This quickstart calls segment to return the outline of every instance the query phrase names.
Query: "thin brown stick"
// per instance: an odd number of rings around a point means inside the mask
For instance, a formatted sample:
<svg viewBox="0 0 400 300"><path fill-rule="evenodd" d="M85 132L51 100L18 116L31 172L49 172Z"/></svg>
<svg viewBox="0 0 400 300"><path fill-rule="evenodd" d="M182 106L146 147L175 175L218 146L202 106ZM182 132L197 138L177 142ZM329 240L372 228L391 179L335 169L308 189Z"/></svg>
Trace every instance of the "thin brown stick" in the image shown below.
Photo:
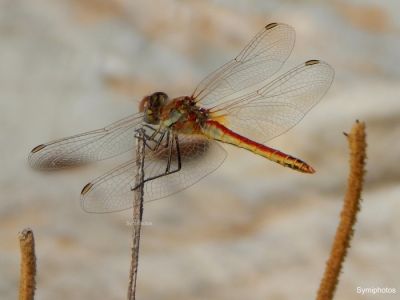
<svg viewBox="0 0 400 300"><path fill-rule="evenodd" d="M337 228L329 259L327 261L324 275L321 281L317 296L317 300L332 300L339 280L340 272L348 250L350 246L352 236L354 232L354 225L356 222L357 214L360 209L361 195L365 170L366 148L366 141L365 124L357 121L353 126L350 134L345 134L348 140L350 151L350 173L348 179L348 185L340 217L340 222Z"/></svg>
<svg viewBox="0 0 400 300"><path fill-rule="evenodd" d="M129 283L128 292L127 296L128 300L134 300L136 292L136 283L138 266L139 258L139 250L141 227L142 220L143 214L143 205L144 191L143 187L144 175L144 152L145 148L144 135L142 131L140 131L137 138L136 161L137 171L135 179L135 184L136 188L134 194L134 201L132 218L132 237L131 260L131 264L129 278Z"/></svg>
<svg viewBox="0 0 400 300"><path fill-rule="evenodd" d="M36 271L36 261L34 245L34 237L33 233L31 229L27 228L22 231L18 236L20 244L21 258L20 282L19 293L19 300L33 300L34 296L36 283L35 279Z"/></svg>

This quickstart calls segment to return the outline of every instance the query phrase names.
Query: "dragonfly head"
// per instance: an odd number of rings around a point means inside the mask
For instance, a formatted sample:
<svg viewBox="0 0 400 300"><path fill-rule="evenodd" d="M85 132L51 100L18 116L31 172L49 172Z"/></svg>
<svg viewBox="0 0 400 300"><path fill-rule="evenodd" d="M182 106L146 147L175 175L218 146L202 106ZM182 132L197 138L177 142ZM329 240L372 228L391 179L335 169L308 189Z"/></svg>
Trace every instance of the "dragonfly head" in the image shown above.
<svg viewBox="0 0 400 300"><path fill-rule="evenodd" d="M160 123L160 117L163 106L167 103L168 99L168 95L162 92L156 92L152 94L143 98L139 106L139 110L144 113L144 121L149 124L155 124L155 125Z"/></svg>

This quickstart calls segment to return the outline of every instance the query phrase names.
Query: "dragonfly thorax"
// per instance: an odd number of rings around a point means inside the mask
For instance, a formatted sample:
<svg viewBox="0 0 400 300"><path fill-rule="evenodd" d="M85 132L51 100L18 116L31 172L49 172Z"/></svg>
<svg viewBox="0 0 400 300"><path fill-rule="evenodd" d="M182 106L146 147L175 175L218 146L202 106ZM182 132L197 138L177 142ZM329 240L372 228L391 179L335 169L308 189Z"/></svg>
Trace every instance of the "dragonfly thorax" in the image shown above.
<svg viewBox="0 0 400 300"><path fill-rule="evenodd" d="M156 125L160 123L160 120L161 112L164 106L168 101L168 95L162 92L156 92L152 94L143 98L140 104L140 108L139 108L144 114L144 120L146 123Z"/></svg>
<svg viewBox="0 0 400 300"><path fill-rule="evenodd" d="M189 134L198 132L201 126L208 118L208 110L197 106L195 100L194 102L192 97L184 96L183 97L179 97L172 100L166 105L164 107L161 116L160 126L165 128L169 128L177 132Z"/></svg>

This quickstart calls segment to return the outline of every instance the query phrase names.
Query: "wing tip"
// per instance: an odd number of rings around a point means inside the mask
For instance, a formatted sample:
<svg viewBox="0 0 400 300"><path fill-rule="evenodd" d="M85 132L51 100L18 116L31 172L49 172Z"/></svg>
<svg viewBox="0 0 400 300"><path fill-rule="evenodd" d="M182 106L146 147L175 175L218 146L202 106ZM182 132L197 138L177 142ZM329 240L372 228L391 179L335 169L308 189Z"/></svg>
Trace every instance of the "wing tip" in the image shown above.
<svg viewBox="0 0 400 300"><path fill-rule="evenodd" d="M40 158L40 154L38 158L35 154L47 147L48 146L44 144L40 144L32 149L29 154L28 159L29 166L34 169L41 169Z"/></svg>
<svg viewBox="0 0 400 300"><path fill-rule="evenodd" d="M330 81L332 84L335 75L335 71L333 67L325 61L317 59L313 59L306 61L303 65L307 67L312 66L317 66L317 65L322 67L326 69L324 70L327 70L327 75L328 73L330 77Z"/></svg>

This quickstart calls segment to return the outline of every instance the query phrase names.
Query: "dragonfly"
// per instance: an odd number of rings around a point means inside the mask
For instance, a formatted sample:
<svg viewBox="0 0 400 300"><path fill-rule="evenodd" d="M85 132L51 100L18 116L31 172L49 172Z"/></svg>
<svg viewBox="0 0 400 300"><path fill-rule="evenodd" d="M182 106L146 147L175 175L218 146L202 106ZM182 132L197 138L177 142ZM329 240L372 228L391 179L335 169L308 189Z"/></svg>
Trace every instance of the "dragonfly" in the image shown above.
<svg viewBox="0 0 400 300"><path fill-rule="evenodd" d="M142 131L146 147L143 169L145 177L141 183L135 183L135 177L137 166L134 151L132 151L133 159L121 165L88 183L81 191L81 206L85 211L99 213L119 211L133 207L133 193L139 186L143 186L146 202L166 197L189 187L217 169L223 162L228 154L220 144L230 144L297 171L310 174L316 172L311 166L300 159L265 145L266 142L286 132L300 121L312 107L316 105L329 89L334 77L334 70L328 63L315 59L309 60L279 76L275 76L292 52L295 40L295 31L290 25L279 23L270 23L262 28L235 58L223 65L203 79L191 95L171 98L164 92L156 92L143 98L140 102L138 112L103 128L38 145L31 150L28 161L32 168L46 170L61 169L110 158L134 149L137 144L137 132Z"/></svg>

